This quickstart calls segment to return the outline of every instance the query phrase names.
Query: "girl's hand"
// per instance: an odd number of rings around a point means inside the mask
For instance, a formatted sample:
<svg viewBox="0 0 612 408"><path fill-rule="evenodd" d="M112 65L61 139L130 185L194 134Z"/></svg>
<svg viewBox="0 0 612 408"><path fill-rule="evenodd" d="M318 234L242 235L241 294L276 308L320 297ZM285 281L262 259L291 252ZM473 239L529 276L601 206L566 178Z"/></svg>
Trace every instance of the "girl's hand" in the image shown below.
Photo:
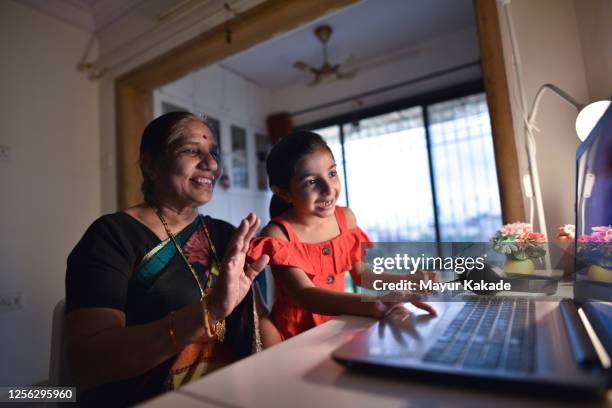
<svg viewBox="0 0 612 408"><path fill-rule="evenodd" d="M247 217L243 219L230 241L226 253L221 262L221 271L217 282L210 295L210 309L214 320L220 320L229 315L240 302L244 299L256 277L269 261L269 255L263 255L244 270L246 255L251 240L255 234L260 224L260 220L254 213L250 213Z"/></svg>
<svg viewBox="0 0 612 408"><path fill-rule="evenodd" d="M426 271L419 269L408 277L409 280L418 283L420 286L420 282L426 283L426 282L430 281L434 282L438 282L438 274L434 272ZM416 290L417 293L422 293L425 291L420 290Z"/></svg>
<svg viewBox="0 0 612 408"><path fill-rule="evenodd" d="M417 300L413 300L415 301L411 301L411 302L414 306L418 308L426 311L430 314L434 316L437 316L437 312L435 308L427 303Z"/></svg>
<svg viewBox="0 0 612 408"><path fill-rule="evenodd" d="M419 295L411 292L404 293L405 298L403 300L411 303L418 308L426 311L433 316L437 316L437 312L434 307L425 302L421 301ZM434 272L419 270L410 276L410 280L417 282L423 282L425 283L429 281L438 282L438 274ZM388 308L387 314L385 316L391 312L395 308L404 303L405 302L385 302ZM416 293L424 293L424 290L417 290Z"/></svg>
<svg viewBox="0 0 612 408"><path fill-rule="evenodd" d="M371 316L375 318L380 319L384 318L390 314L394 309L399 308L404 306L404 302L387 302L375 301L377 302L372 302L373 306L372 307ZM416 300L410 301L414 306L418 308L426 311L433 316L437 316L437 312L435 308L428 304L428 303Z"/></svg>
<svg viewBox="0 0 612 408"><path fill-rule="evenodd" d="M377 319L382 319L389 315L393 309L399 307L403 307L403 302L389 302L375 301L371 303L371 310L370 312L371 316Z"/></svg>

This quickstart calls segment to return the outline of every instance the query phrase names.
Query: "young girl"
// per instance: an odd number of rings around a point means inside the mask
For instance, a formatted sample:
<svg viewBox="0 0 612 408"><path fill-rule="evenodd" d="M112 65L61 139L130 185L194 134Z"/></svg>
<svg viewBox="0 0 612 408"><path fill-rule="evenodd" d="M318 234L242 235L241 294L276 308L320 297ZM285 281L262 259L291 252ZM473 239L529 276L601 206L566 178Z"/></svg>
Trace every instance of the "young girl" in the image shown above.
<svg viewBox="0 0 612 408"><path fill-rule="evenodd" d="M341 189L333 154L323 139L316 133L300 131L287 136L274 146L267 159L267 171L271 188L274 194L270 206L272 221L262 230L262 236L252 241L248 256L254 260L265 254L269 255L271 268L276 284L276 299L272 311L272 319L285 339L332 319L334 315L349 314L381 318L387 315L396 304L362 300L362 295L344 292L344 272L349 270L355 283L359 285L363 267L361 263L362 244L369 242L368 237L358 226L354 215L350 209L336 206ZM435 314L435 310L424 302L413 302L414 305Z"/></svg>

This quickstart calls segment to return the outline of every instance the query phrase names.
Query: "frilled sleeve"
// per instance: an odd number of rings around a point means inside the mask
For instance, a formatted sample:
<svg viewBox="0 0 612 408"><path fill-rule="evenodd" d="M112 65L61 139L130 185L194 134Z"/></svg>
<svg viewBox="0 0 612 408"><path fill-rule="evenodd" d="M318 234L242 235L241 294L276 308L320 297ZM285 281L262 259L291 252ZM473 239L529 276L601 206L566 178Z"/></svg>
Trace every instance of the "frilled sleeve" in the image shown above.
<svg viewBox="0 0 612 408"><path fill-rule="evenodd" d="M247 262L253 262L264 254L267 254L270 258L269 265L286 266L300 268L310 275L312 274L311 267L308 263L308 254L299 245L295 245L291 242L271 237L258 237L252 240L247 255Z"/></svg>
<svg viewBox="0 0 612 408"><path fill-rule="evenodd" d="M373 245L370 240L366 233L358 227L349 230L350 240L350 249L349 251L351 263L356 263L365 261L365 253L366 249L371 248ZM355 284L359 286L361 285L361 275L356 272L355 270L351 269L351 276Z"/></svg>
<svg viewBox="0 0 612 408"><path fill-rule="evenodd" d="M351 240L350 257L352 262L362 262L365 258L365 249L372 247L372 243L366 233L358 227L356 227L348 231L350 232Z"/></svg>

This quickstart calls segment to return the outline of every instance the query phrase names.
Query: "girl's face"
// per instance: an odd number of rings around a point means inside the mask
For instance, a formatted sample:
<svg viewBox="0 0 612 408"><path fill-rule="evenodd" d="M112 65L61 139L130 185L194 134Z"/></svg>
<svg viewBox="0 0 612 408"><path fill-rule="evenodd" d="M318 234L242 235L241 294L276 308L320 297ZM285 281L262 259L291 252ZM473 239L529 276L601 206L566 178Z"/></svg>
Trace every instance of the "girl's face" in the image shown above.
<svg viewBox="0 0 612 408"><path fill-rule="evenodd" d="M159 166L157 185L159 185L158 196L161 200L169 200L180 206L199 206L208 202L212 197L214 184L219 174L219 166L213 154L214 144L212 134L209 128L201 122L196 120L185 123L183 135L173 142L164 164Z"/></svg>
<svg viewBox="0 0 612 408"><path fill-rule="evenodd" d="M327 217L334 214L335 206L341 191L340 181L336 169L336 165L333 157L327 149L323 148L319 148L296 163L295 176L290 181L288 190L281 196L292 205L294 213L305 215L313 215L321 217Z"/></svg>

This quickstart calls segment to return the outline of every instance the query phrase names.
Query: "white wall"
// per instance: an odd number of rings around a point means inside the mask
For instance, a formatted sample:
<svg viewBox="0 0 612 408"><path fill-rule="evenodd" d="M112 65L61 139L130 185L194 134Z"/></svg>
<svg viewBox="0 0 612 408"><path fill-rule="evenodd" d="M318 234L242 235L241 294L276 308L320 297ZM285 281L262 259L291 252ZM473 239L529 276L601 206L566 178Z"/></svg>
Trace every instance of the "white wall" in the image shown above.
<svg viewBox="0 0 612 408"><path fill-rule="evenodd" d="M296 112L330 102L390 86L437 72L479 60L480 56L476 28L469 28L441 37L434 38L410 48L383 63L361 69L353 79L337 81L329 84L323 84L312 87L305 85L309 79L305 77L303 82L283 89L272 94L272 111L277 112L281 111ZM395 90L360 99L363 104L362 109L424 93L481 78L480 66L476 66L399 88ZM299 125L339 115L350 111L355 108L355 101L300 115L294 116L294 124Z"/></svg>
<svg viewBox="0 0 612 408"><path fill-rule="evenodd" d="M579 29L573 0L513 0L508 4L514 24L522 67L522 80L528 105L531 108L536 92L542 84L551 83L559 87L579 101L586 102L590 100ZM535 135L537 144L537 162L539 167L548 236L552 240L556 237L559 227L567 223L574 223L575 153L579 142L574 129L577 111L554 94L548 93L542 99L537 119L540 132ZM511 65L512 55L505 16L500 6L500 22L502 27L503 45L510 91L513 96L513 117L521 175L528 173L523 130L520 111L517 104L516 79ZM600 81L593 77L594 82ZM612 45L609 41L607 47Z"/></svg>
<svg viewBox="0 0 612 408"><path fill-rule="evenodd" d="M224 68L221 64L215 64L193 73L181 79L156 90L154 94L155 114L161 114L161 102L166 101L186 108L196 113L210 116L220 121L220 127L222 154L225 169L231 174L231 125L243 127L247 133L247 144L249 183L249 189L240 189L232 185L226 192L217 184L212 200L200 209L201 212L230 222L236 225L251 211L256 212L265 224L268 220L268 207L270 196L269 192L258 190L257 185L255 150L255 133L267 134L265 119L269 111L270 92Z"/></svg>
<svg viewBox="0 0 612 408"><path fill-rule="evenodd" d="M578 24L589 94L589 101L593 101L612 98L612 0L573 0Z"/></svg>
<svg viewBox="0 0 612 408"><path fill-rule="evenodd" d="M101 179L102 209L105 213L117 211L117 188L115 100L115 80L124 74L224 22L226 15L217 2L203 2L201 6L188 13L171 18L164 22L157 21L157 14L168 10L170 6L165 0L147 0L139 3L117 21L101 30L97 35L100 49L99 58L95 61L99 67L109 70L99 81L100 93L100 145L102 166ZM243 12L263 2L265 0L237 0L231 4L234 9ZM134 162L139 158L134 157Z"/></svg>
<svg viewBox="0 0 612 408"><path fill-rule="evenodd" d="M18 292L23 294L23 308L15 311L0 311L0 330L2 341L0 349L0 385L29 385L47 379L48 369L52 309L63 296L66 257L86 228L100 213L99 125L98 118L98 86L75 69L90 39L88 34L12 1L1 1L0 6L0 88L2 92L0 119L3 129L0 135L0 145L12 147L12 158L0 161L0 223L4 231L0 236L0 293Z"/></svg>

